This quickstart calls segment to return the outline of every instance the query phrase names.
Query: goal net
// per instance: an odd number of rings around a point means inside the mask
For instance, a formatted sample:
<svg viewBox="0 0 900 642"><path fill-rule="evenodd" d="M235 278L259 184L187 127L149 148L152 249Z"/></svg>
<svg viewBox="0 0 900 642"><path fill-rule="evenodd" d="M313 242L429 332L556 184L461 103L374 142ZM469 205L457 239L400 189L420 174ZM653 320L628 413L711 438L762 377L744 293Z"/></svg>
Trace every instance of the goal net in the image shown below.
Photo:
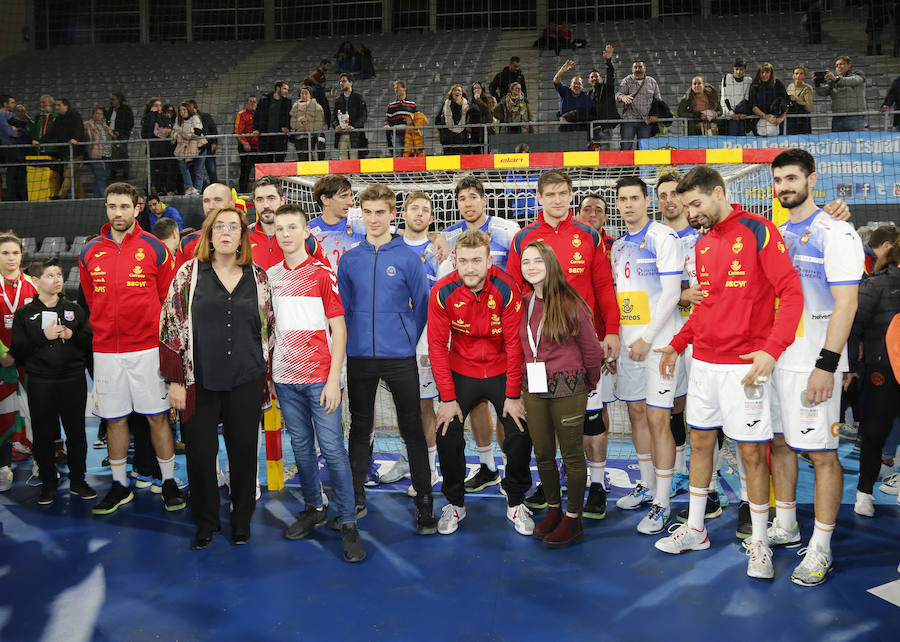
<svg viewBox="0 0 900 642"><path fill-rule="evenodd" d="M600 193L608 203L606 231L613 238L626 231L624 222L616 207L615 182L623 176L636 175L642 178L651 190L651 217L658 211L654 189L657 176L673 171L682 175L695 165L704 164L716 169L723 176L731 202L740 202L745 209L771 218L773 214L773 197L769 164L781 149L687 150L664 149L615 152L576 152L374 159L265 164L256 166L256 176L271 175L279 177L287 200L299 204L310 217L318 215L320 209L313 196L313 186L321 176L338 173L349 179L355 194L371 184L387 184L397 195L398 227L403 225L400 215L406 197L413 191L424 191L431 197L434 207L433 232L459 220L454 188L461 175L472 174L481 180L487 193L487 214L513 220L523 226L534 220L540 208L535 197L537 181L542 171L553 168L562 169L572 177L574 190L574 208L587 193ZM400 446L395 413L389 392L382 386L377 392L375 452L396 453ZM608 406L610 421L608 458L613 459L634 459L626 404L618 401ZM345 426L349 426L349 412L345 396L344 411ZM467 424L467 440L474 453L474 442Z"/></svg>

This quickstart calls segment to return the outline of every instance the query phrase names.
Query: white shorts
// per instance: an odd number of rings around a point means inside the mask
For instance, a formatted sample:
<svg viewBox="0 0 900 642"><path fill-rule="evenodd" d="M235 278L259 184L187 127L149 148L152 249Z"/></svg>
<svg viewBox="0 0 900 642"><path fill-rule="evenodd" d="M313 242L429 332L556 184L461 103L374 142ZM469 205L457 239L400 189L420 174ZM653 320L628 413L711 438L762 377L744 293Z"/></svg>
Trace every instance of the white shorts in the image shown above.
<svg viewBox="0 0 900 642"><path fill-rule="evenodd" d="M145 415L154 415L166 412L170 409L167 386L160 373L158 348L152 348L147 350L117 354L105 353L94 353L94 378L95 406L93 414L103 419L115 419L125 417L134 412Z"/></svg>
<svg viewBox="0 0 900 642"><path fill-rule="evenodd" d="M809 373L796 372L784 370L776 366L773 372L772 381L771 410L774 433L784 434L786 443L793 449L806 451L837 450L839 442L839 428L840 404L842 388L842 372L835 373L832 397L823 403L809 407L801 405L808 383Z"/></svg>
<svg viewBox="0 0 900 642"><path fill-rule="evenodd" d="M676 363L676 375L675 398L684 397L687 393L692 355L692 346L690 343L683 353L679 357Z"/></svg>
<svg viewBox="0 0 900 642"><path fill-rule="evenodd" d="M770 409L770 381L766 382L749 391L740 383L750 368L751 364L711 364L694 358L691 365L685 412L686 423L692 428L708 430L722 428L726 436L737 442L764 442L772 439L772 427Z"/></svg>
<svg viewBox="0 0 900 642"><path fill-rule="evenodd" d="M596 411L601 409L606 405L615 402L616 398L615 395L616 375L604 371L596 387L588 394L586 412Z"/></svg>
<svg viewBox="0 0 900 642"><path fill-rule="evenodd" d="M666 409L672 409L674 400L676 383L674 378L663 378L659 371L659 366L661 354L650 349L644 361L638 362L632 360L624 349L620 354L616 378L616 396L619 400L630 402L645 400L648 406Z"/></svg>
<svg viewBox="0 0 900 642"><path fill-rule="evenodd" d="M426 400L433 399L438 396L438 392L434 378L428 354L416 354L416 360L418 368L419 380L420 400Z"/></svg>

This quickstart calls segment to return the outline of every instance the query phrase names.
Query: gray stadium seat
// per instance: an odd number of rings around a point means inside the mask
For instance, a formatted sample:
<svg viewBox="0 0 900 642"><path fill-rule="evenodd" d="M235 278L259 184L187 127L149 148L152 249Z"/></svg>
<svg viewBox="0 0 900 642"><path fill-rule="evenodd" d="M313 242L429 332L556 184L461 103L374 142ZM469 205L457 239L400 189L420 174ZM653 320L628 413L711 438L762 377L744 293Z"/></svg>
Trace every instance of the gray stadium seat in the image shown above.
<svg viewBox="0 0 900 642"><path fill-rule="evenodd" d="M40 250L33 255L37 258L42 258L57 257L66 251L67 247L66 241L64 237L45 237L43 241Z"/></svg>

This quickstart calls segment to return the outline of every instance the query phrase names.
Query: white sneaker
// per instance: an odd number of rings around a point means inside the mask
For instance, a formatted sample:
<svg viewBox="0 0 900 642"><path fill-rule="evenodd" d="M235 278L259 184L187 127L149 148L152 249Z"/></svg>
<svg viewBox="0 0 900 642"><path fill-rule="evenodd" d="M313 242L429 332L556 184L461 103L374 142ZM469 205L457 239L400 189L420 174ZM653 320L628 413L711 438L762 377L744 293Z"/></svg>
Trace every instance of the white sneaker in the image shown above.
<svg viewBox="0 0 900 642"><path fill-rule="evenodd" d="M875 516L874 500L873 495L857 491L854 512L862 516L871 517Z"/></svg>
<svg viewBox="0 0 900 642"><path fill-rule="evenodd" d="M383 473L379 474L379 481L383 484L388 484L397 482L404 478L410 478L410 470L408 461L404 457L400 457Z"/></svg>
<svg viewBox="0 0 900 642"><path fill-rule="evenodd" d="M11 487L13 482L14 476L13 472L9 466L5 466L0 469L0 492L8 491Z"/></svg>
<svg viewBox="0 0 900 642"><path fill-rule="evenodd" d="M639 508L642 504L652 502L654 498L654 492L639 482L629 494L622 497L616 502L616 506L621 509L628 510L633 510Z"/></svg>
<svg viewBox="0 0 900 642"><path fill-rule="evenodd" d="M900 473L894 473L884 479L884 483L879 486L878 490L889 495L896 495L900 494Z"/></svg>
<svg viewBox="0 0 900 642"><path fill-rule="evenodd" d="M690 550L704 550L709 548L710 544L707 530L704 525L703 530L696 530L686 523L682 524L673 524L669 529L670 535L661 539L656 541L654 545L658 550L672 554L678 554Z"/></svg>
<svg viewBox="0 0 900 642"><path fill-rule="evenodd" d="M885 480L895 473L894 466L890 466L882 462L880 468L879 472L878 479Z"/></svg>
<svg viewBox="0 0 900 642"><path fill-rule="evenodd" d="M431 470L431 486L433 489L435 485L443 479L436 470ZM407 496L412 497L416 497L417 494L415 489L411 483L406 492Z"/></svg>
<svg viewBox="0 0 900 642"><path fill-rule="evenodd" d="M642 518L637 527L637 531L643 534L657 534L662 532L671 515L670 508L664 508L660 505L654 503L647 514Z"/></svg>
<svg viewBox="0 0 900 642"><path fill-rule="evenodd" d="M748 576L761 579L772 579L774 576L774 568L772 560L772 552L768 545L764 542L755 540L746 545L746 552L749 557L747 571Z"/></svg>
<svg viewBox="0 0 900 642"><path fill-rule="evenodd" d="M515 506L507 507L506 515L509 520L513 522L516 531L522 535L529 536L533 535L535 524L531 517L532 513L530 509L523 504Z"/></svg>
<svg viewBox="0 0 900 642"><path fill-rule="evenodd" d="M794 548L800 546L801 542L801 538L799 530L799 525L795 522L793 529L787 529L783 527L777 517L768 528L767 533L768 544L771 548L782 546L789 548Z"/></svg>
<svg viewBox="0 0 900 642"><path fill-rule="evenodd" d="M465 506L456 506L452 504L447 504L442 510L441 516L438 521L438 533L446 535L451 534L457 530L460 521L465 518L466 514Z"/></svg>
<svg viewBox="0 0 900 642"><path fill-rule="evenodd" d="M793 571L791 577L792 582L804 586L816 586L826 581L827 575L833 570L833 559L830 552L823 551L817 548L809 547L798 552L803 556L803 560Z"/></svg>
<svg viewBox="0 0 900 642"><path fill-rule="evenodd" d="M220 488L228 486L229 479L226 475L217 464L216 468L217 482L218 487Z"/></svg>

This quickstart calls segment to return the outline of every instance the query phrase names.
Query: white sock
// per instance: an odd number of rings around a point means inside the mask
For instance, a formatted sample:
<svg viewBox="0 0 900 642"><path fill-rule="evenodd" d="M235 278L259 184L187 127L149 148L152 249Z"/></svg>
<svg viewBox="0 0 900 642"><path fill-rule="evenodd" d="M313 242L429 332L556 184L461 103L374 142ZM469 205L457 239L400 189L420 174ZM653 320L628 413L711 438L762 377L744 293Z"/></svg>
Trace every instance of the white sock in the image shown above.
<svg viewBox="0 0 900 642"><path fill-rule="evenodd" d="M674 470L684 474L687 472L686 461L686 445L682 444L681 446L676 446L676 455L675 459Z"/></svg>
<svg viewBox="0 0 900 642"><path fill-rule="evenodd" d="M796 522L796 501L788 502L784 502L776 499L776 518L782 527L788 530L792 530Z"/></svg>
<svg viewBox="0 0 900 642"><path fill-rule="evenodd" d="M809 542L809 547L818 549L830 553L831 549L830 542L835 526L834 524L824 524L815 519L815 525L814 530Z"/></svg>
<svg viewBox="0 0 900 642"><path fill-rule="evenodd" d="M668 469L664 470L656 469L656 489L653 502L665 508L669 508L670 504L670 495L673 478L673 469Z"/></svg>
<svg viewBox="0 0 900 642"><path fill-rule="evenodd" d="M653 489L655 485L655 473L652 461L652 457L650 453L644 454L637 453L640 478L639 481L645 488Z"/></svg>
<svg viewBox="0 0 900 642"><path fill-rule="evenodd" d="M596 483L601 484L605 487L605 474L606 460L599 462L595 462L589 461L588 464L591 484Z"/></svg>
<svg viewBox="0 0 900 642"><path fill-rule="evenodd" d="M169 459L162 459L158 457L157 458L163 481L174 478L174 466L175 458L173 454Z"/></svg>
<svg viewBox="0 0 900 642"><path fill-rule="evenodd" d="M769 508L768 504L759 504L749 503L752 528L751 541L758 541L768 543L767 535L768 517Z"/></svg>
<svg viewBox="0 0 900 642"><path fill-rule="evenodd" d="M740 483L740 495L741 501L750 503L747 492L747 481L746 474L739 449L735 451L738 470Z"/></svg>
<svg viewBox="0 0 900 642"><path fill-rule="evenodd" d="M695 530L702 530L704 527L705 510L707 501L708 493L706 489L698 488L691 486L689 489L690 496L689 503L688 525Z"/></svg>
<svg viewBox="0 0 900 642"><path fill-rule="evenodd" d="M492 471L496 471L496 464L493 455L493 447L490 445L483 447L476 447L478 454L480 463L487 466Z"/></svg>
<svg viewBox="0 0 900 642"><path fill-rule="evenodd" d="M128 487L127 470L127 458L114 460L110 458L110 465L112 473L113 481L120 483L123 487Z"/></svg>
<svg viewBox="0 0 900 642"><path fill-rule="evenodd" d="M437 447L433 446L428 448L428 453L430 469L433 473L436 471L436 463Z"/></svg>

